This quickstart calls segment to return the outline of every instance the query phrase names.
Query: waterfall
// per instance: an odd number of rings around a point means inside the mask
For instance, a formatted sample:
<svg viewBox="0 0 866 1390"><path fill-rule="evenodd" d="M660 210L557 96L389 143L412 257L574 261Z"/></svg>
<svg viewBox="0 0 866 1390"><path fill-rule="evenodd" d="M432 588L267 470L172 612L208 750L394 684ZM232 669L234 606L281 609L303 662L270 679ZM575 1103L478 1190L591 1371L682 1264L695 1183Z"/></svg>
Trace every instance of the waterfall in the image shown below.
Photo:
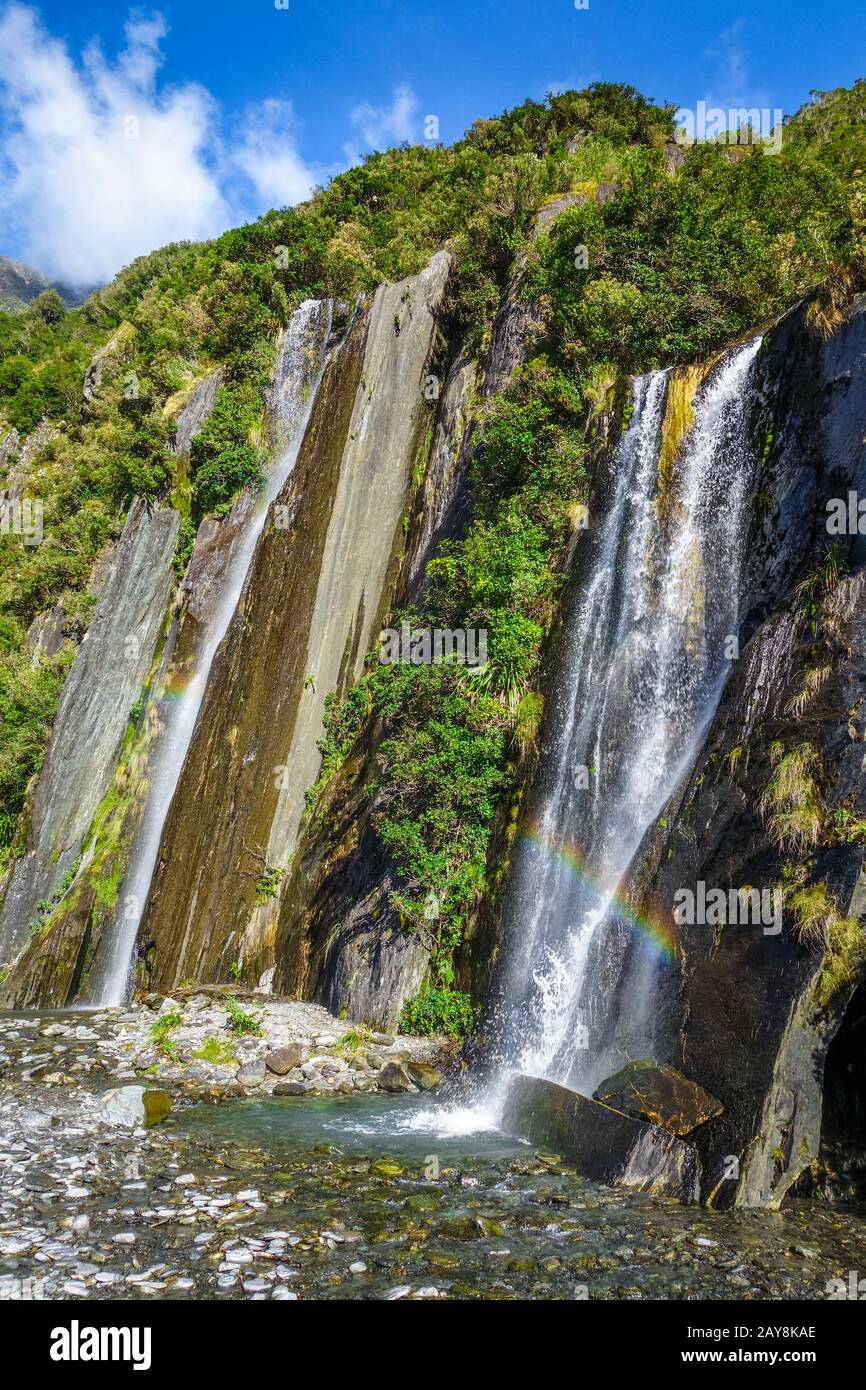
<svg viewBox="0 0 866 1390"><path fill-rule="evenodd" d="M633 382L633 413L613 463L609 498L568 623L566 648L546 719L547 732L531 809L514 859L506 909L505 960L496 1028L499 1071L493 1083L492 1110L497 1111L508 1075L517 1070L589 1091L628 1058L652 1055L652 971L626 967L629 955L652 947L648 925L633 921L617 899L617 889L642 839L693 758L728 675L736 641L753 469L745 429L749 374L760 339L727 355L700 388L694 400L694 420L671 466L662 467L672 374L658 371Z"/></svg>
<svg viewBox="0 0 866 1390"><path fill-rule="evenodd" d="M192 676L180 693L160 702L159 714L163 728L150 759L148 797L141 826L135 840L119 900L125 906L108 939L104 956L96 962L93 987L96 1003L116 1006L126 998L130 985L136 937L146 903L163 829L192 737L215 655L236 609L270 507L294 467L322 375L326 345L331 325L331 302L307 300L297 309L286 330L276 374L267 401L282 441L282 450L253 505L244 506L240 531L221 581L218 601L212 606L199 644Z"/></svg>

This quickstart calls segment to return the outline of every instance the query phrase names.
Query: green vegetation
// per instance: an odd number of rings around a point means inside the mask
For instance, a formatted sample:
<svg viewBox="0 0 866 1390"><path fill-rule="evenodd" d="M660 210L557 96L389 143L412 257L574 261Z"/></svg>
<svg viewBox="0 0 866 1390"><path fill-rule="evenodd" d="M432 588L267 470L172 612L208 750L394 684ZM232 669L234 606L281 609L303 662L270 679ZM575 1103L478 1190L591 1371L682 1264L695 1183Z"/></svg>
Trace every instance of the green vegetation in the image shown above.
<svg viewBox="0 0 866 1390"><path fill-rule="evenodd" d="M256 882L256 903L262 903L278 896L280 885L286 873L285 868L267 868L265 873Z"/></svg>
<svg viewBox="0 0 866 1390"><path fill-rule="evenodd" d="M228 1030L236 1036L262 1036L260 1021L261 1009L246 1012L235 999L229 997L226 1001L228 1016L226 1026Z"/></svg>
<svg viewBox="0 0 866 1390"><path fill-rule="evenodd" d="M419 1036L428 1035L442 1035L460 1037L468 1035L474 1027L475 1017L473 1006L469 996L462 992L445 988L428 988L420 992L404 1004L399 1020L398 1031L403 1034Z"/></svg>
<svg viewBox="0 0 866 1390"><path fill-rule="evenodd" d="M202 1046L191 1055L196 1060L202 1060L215 1065L236 1066L237 1062L231 1044L224 1040L216 1037L209 1037L204 1042Z"/></svg>
<svg viewBox="0 0 866 1390"><path fill-rule="evenodd" d="M695 147L674 175L665 162L673 112L616 83L598 83L478 122L452 147L411 146L368 157L296 209L277 210L210 243L171 245L135 262L71 313L48 291L20 315L0 314L0 436L50 420L30 485L45 505L45 540L28 549L17 536L0 537L0 848L13 853L28 782L39 767L71 648L33 669L25 641L34 616L59 602L73 634L85 629L93 603L86 590L95 559L115 535L133 494L177 504L185 514L176 563L181 572L202 516L223 514L242 487L257 487L264 465L261 394L272 369L276 333L303 298L328 294L344 299L417 271L446 240L457 262L448 320L453 338L479 353L489 344L492 320L517 254L527 258L526 292L541 312L548 331L508 390L478 408L480 447L472 458L472 517L463 537L443 544L429 566L423 604L405 617L417 625L487 629L489 663L474 673L456 666L381 667L375 662L343 701L329 701L322 777L308 798L313 806L373 715L384 724L374 826L401 874L393 905L431 949L431 985L422 1008L455 1012L453 955L483 891L492 824L520 761L535 744L543 712L539 686L543 648L557 608L577 507L591 499L594 435L615 417L616 385L622 374L707 356L824 282L836 285L815 317L816 331L831 332L840 297L861 277L866 253L862 183L864 85L823 96L788 124L782 153ZM216 403L183 471L167 446L173 423L194 384L217 366L223 373ZM116 359L106 357L101 384L83 410L81 382L93 354L115 337ZM576 201L535 238L532 230L539 211L565 193ZM256 886L259 899L272 896L279 883L269 869ZM790 839L796 807L779 803L771 814L785 817Z"/></svg>
<svg viewBox="0 0 866 1390"><path fill-rule="evenodd" d="M362 1024L359 1028L348 1031L339 1041L336 1048L337 1053L344 1055L354 1056L362 1052L371 1045L372 1034L370 1029Z"/></svg>
<svg viewBox="0 0 866 1390"><path fill-rule="evenodd" d="M263 485L264 453L252 440L261 425L262 413L261 398L250 383L231 383L218 389L212 413L192 443L191 458L193 493L193 517L197 522L206 513L223 515L239 492L247 487L258 489Z"/></svg>
<svg viewBox="0 0 866 1390"><path fill-rule="evenodd" d="M821 757L814 745L804 742L787 751L781 743L775 743L770 750L774 771L761 797L760 808L767 819L771 837L778 846L804 848L817 845L825 823L826 812L820 787Z"/></svg>
<svg viewBox="0 0 866 1390"><path fill-rule="evenodd" d="M169 1035L183 1024L183 1018L179 1010L175 1008L170 1008L164 1013L160 1015L150 1029L150 1035L154 1044L162 1053L173 1061L181 1061L176 1041Z"/></svg>

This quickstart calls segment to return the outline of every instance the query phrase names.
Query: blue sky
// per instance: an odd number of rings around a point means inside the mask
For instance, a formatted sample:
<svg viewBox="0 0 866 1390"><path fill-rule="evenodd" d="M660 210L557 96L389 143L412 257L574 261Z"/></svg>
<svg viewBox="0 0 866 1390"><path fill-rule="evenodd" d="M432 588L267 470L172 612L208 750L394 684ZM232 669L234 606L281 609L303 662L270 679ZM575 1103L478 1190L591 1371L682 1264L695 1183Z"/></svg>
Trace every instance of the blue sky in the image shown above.
<svg viewBox="0 0 866 1390"><path fill-rule="evenodd" d="M268 0L177 0L129 9L105 0L46 0L33 6L0 0L0 252L29 260L72 282L106 278L133 256L171 239L207 236L276 204L292 202L370 148L422 138L425 116L438 116L441 140L452 142L476 117L492 115L531 96L600 79L631 82L649 96L691 107L701 98L719 105L758 105L793 112L814 89L846 85L866 73L866 8L835 0L773 0L741 7L659 0L591 0L583 11L571 0L475 0L436 4L421 0L289 0L285 10Z"/></svg>

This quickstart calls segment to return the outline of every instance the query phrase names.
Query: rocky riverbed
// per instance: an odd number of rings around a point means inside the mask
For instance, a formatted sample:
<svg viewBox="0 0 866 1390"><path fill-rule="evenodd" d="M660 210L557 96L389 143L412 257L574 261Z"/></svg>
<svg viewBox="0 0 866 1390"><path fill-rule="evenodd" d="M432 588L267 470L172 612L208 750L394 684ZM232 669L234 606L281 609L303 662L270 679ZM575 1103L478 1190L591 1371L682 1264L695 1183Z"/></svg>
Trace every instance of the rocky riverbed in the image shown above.
<svg viewBox="0 0 866 1390"><path fill-rule="evenodd" d="M448 1059L443 1040L388 1038L359 1031L312 1005L199 993L98 1013L0 1016L0 1297L65 1299L616 1298L824 1299L834 1281L866 1266L866 1220L855 1210L799 1201L782 1214L715 1213L588 1183L559 1158L491 1131L462 1134L446 1103L424 1090ZM106 1094L131 1085L169 1089L173 1108L158 1126L118 1125L107 1119ZM237 1008L256 1021L256 1033L238 1033Z"/></svg>

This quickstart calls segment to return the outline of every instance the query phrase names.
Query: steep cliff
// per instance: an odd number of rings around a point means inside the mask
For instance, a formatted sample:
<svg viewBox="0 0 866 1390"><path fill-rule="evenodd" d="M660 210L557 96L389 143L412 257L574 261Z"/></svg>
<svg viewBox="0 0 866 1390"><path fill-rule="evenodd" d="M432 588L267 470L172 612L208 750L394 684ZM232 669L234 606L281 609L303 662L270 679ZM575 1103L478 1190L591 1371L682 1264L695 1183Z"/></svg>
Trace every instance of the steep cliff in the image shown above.
<svg viewBox="0 0 866 1390"><path fill-rule="evenodd" d="M112 777L132 708L140 694L155 653L172 586L172 562L180 518L172 509L150 509L141 501L134 504L114 556L112 571L66 682L34 798L25 851L13 865L4 895L0 923L0 952L9 960L39 921L39 904L50 900L77 865L84 836Z"/></svg>
<svg viewBox="0 0 866 1390"><path fill-rule="evenodd" d="M630 875L627 897L637 918L671 922L676 941L676 964L660 969L634 951L621 999L631 998L637 976L657 1000L656 1052L721 1097L725 1110L695 1135L704 1165L703 1198L721 1204L778 1205L797 1178L819 1155L826 1055L864 970L863 812L866 806L862 745L866 724L863 542L858 535L827 535L828 502L866 489L866 301L860 296L825 342L809 330L810 310L803 304L769 333L760 354L752 426L763 460L754 494L742 649L699 756L647 837ZM780 923L673 926L675 893L701 882L721 889L778 888L784 905Z"/></svg>
<svg viewBox="0 0 866 1390"><path fill-rule="evenodd" d="M76 996L89 1002L119 1002L129 989L134 941L164 820L209 675L212 657L233 614L268 503L291 469L314 395L331 323L330 304L307 300L294 314L280 340L270 388L265 430L272 442L272 455L261 490L243 490L225 518L206 517L202 522L147 685L126 734L120 759L86 835L87 850L73 882L58 903L47 904L39 931L16 962L2 990L8 1002L65 1004ZM221 373L206 374L172 407L178 413L172 437L181 494L187 481L191 445L214 409ZM89 767L75 768L70 794L74 798L78 782L89 779ZM93 670L89 678L97 684L102 674Z"/></svg>
<svg viewBox="0 0 866 1390"><path fill-rule="evenodd" d="M235 960L263 970L273 963L273 934L281 880L294 846L307 788L316 778L319 762L317 743L326 696L356 678L390 603L404 545L403 521L424 436L424 381L437 341L437 317L449 275L450 257L443 251L416 278L378 289L370 307L361 307L328 363L296 469L278 498L261 539L237 613L221 649L166 828L141 935L151 979L163 986L189 976L221 979Z"/></svg>

